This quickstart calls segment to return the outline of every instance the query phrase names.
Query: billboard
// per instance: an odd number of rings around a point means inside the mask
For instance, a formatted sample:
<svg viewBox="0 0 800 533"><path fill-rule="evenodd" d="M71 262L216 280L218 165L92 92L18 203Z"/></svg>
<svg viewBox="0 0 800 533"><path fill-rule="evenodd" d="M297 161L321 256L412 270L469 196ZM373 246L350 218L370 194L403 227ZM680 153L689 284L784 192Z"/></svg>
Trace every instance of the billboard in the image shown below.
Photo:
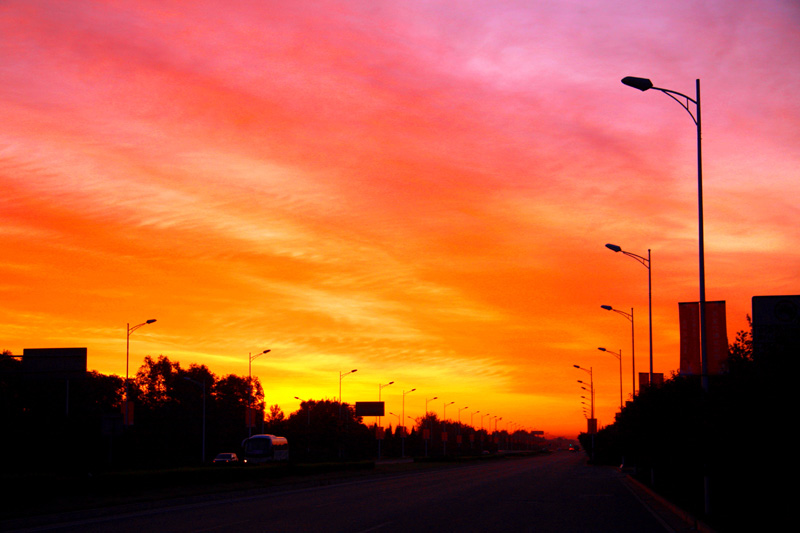
<svg viewBox="0 0 800 533"><path fill-rule="evenodd" d="M378 402L355 402L355 413L357 417L374 416L385 416L384 402L380 401Z"/></svg>
<svg viewBox="0 0 800 533"><path fill-rule="evenodd" d="M29 377L42 378L72 379L86 377L87 367L87 348L45 348L31 349L27 348L23 350L22 365L22 372Z"/></svg>

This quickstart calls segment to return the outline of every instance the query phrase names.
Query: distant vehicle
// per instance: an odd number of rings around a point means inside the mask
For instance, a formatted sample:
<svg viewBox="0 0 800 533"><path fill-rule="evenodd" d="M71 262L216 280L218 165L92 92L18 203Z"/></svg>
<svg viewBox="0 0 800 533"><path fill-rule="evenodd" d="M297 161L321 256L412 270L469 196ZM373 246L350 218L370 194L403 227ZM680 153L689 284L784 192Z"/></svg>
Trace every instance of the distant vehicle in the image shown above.
<svg viewBox="0 0 800 533"><path fill-rule="evenodd" d="M239 459L236 453L219 453L213 460L213 464L225 464L238 463Z"/></svg>
<svg viewBox="0 0 800 533"><path fill-rule="evenodd" d="M576 452L579 451L579 446L573 444L568 447L568 450L572 452Z"/></svg>
<svg viewBox="0 0 800 533"><path fill-rule="evenodd" d="M243 462L246 464L258 464L267 462L284 461L288 461L289 457L289 447L287 438L268 434L261 434L252 436L242 442L243 454Z"/></svg>

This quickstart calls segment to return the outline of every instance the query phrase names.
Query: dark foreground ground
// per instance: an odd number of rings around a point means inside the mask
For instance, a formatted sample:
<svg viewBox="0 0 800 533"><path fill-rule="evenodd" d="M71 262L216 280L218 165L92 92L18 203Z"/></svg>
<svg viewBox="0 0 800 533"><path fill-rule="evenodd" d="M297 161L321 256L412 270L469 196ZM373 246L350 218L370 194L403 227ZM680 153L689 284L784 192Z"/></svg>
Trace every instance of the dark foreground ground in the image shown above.
<svg viewBox="0 0 800 533"><path fill-rule="evenodd" d="M454 485L453 492L461 495L445 502L449 513L466 498L476 498L476 503L452 515L448 520L457 520L476 509L483 509L475 515L480 519L493 516L493 510L521 497L521 493L551 475L557 480L549 483L566 483L566 493L572 493L572 482L593 478L600 484L599 494L587 501L610 498L605 482L633 498L623 512L636 507L639 514L650 516L656 531L710 530L669 505L614 469L586 465L583 455L563 452L552 455L503 457L499 456L456 462L374 462L316 465L271 465L267 467L207 468L113 474L94 479L50 479L49 490L44 487L38 493L32 479L3 504L0 531L87 530L91 525L96 531L114 530L133 525L132 517L155 515L175 516L179 509L226 509L226 505L258 501L264 498L271 504L303 494L299 508L304 509L310 496L327 498L339 492L344 494L337 507L347 504L350 487L366 487L360 501L368 501L376 491L389 491L382 479L392 484L407 483L392 499L392 505L406 506L406 511L376 517L374 522L386 531L397 530L409 512L416 512L430 503L424 500L412 506L409 495L420 493L420 486L430 491L428 498L436 501ZM548 490L519 500L529 508L553 509L558 501L543 502L552 492ZM346 531L349 527L337 529L332 525L342 514L336 511L323 525L305 521L305 530ZM463 486L472 482L484 492L511 490L509 494L490 505L491 494L475 494ZM501 474L511 480L521 476L528 476L519 489L508 489L508 483L491 488ZM189 525L195 511L172 526L178 530L199 531ZM523 518L522 530L548 531L546 522L538 522L535 528ZM439 520L443 512L440 505L434 505L427 522ZM608 523L598 526L592 514L588 520L594 529L581 530L604 531ZM575 518L569 509L549 519ZM280 521L279 516L266 517L261 510L258 520ZM220 518L220 530L226 530L228 518ZM248 505L236 515L240 519L253 505ZM245 521L239 521L233 530L242 531ZM460 469L456 476L446 472L452 469ZM514 513L504 512L500 518L507 518ZM366 514L363 509L356 508L359 516ZM482 527L492 527L493 518ZM430 489L440 483L441 490ZM415 528L422 526L410 519ZM539 513L539 521L546 517Z"/></svg>

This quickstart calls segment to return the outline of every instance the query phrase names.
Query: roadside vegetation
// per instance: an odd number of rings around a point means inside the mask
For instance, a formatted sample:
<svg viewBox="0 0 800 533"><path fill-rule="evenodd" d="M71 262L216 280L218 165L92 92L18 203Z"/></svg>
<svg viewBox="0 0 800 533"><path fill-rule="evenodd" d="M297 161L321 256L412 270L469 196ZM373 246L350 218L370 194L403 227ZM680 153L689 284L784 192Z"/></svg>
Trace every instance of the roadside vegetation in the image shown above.
<svg viewBox="0 0 800 533"><path fill-rule="evenodd" d="M730 347L725 373L710 377L708 392L703 390L699 376L674 375L661 386L646 388L618 414L614 423L602 429L596 435L580 434L580 441L592 461L597 464L620 465L641 481L683 509L721 529L734 531L765 530L763 526L786 512L788 496L783 478L789 467L778 462L785 428L787 424L789 377L786 364L800 354L781 348L753 357L752 328L739 332ZM705 515L707 500L711 513Z"/></svg>

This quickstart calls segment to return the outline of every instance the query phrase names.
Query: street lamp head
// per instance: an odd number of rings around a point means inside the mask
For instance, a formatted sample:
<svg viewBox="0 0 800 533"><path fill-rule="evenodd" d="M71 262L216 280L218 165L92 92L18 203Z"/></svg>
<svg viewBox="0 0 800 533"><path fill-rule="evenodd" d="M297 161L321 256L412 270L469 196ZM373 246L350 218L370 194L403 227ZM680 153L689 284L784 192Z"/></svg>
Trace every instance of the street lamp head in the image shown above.
<svg viewBox="0 0 800 533"><path fill-rule="evenodd" d="M354 369L349 372L353 373L357 372L357 369Z"/></svg>
<svg viewBox="0 0 800 533"><path fill-rule="evenodd" d="M605 247L615 252L621 252L622 250L620 246L613 244L606 244Z"/></svg>
<svg viewBox="0 0 800 533"><path fill-rule="evenodd" d="M644 78L632 77L629 76L622 79L622 83L626 85L640 90L641 91L645 91L653 87L653 83L648 79Z"/></svg>
<svg viewBox="0 0 800 533"><path fill-rule="evenodd" d="M579 369L582 368L578 365L573 365L574 367Z"/></svg>
<svg viewBox="0 0 800 533"><path fill-rule="evenodd" d="M601 305L600 307L603 309L610 311L614 310L613 309L613 307L608 305Z"/></svg>
<svg viewBox="0 0 800 533"><path fill-rule="evenodd" d="M156 319L150 319L146 321L146 324L151 324L157 321Z"/></svg>
<svg viewBox="0 0 800 533"><path fill-rule="evenodd" d="M598 351L599 350L604 352L607 351L606 348L602 347L598 347Z"/></svg>
<svg viewBox="0 0 800 533"><path fill-rule="evenodd" d="M391 385L394 384L394 381L392 381L387 384L387 385Z"/></svg>

